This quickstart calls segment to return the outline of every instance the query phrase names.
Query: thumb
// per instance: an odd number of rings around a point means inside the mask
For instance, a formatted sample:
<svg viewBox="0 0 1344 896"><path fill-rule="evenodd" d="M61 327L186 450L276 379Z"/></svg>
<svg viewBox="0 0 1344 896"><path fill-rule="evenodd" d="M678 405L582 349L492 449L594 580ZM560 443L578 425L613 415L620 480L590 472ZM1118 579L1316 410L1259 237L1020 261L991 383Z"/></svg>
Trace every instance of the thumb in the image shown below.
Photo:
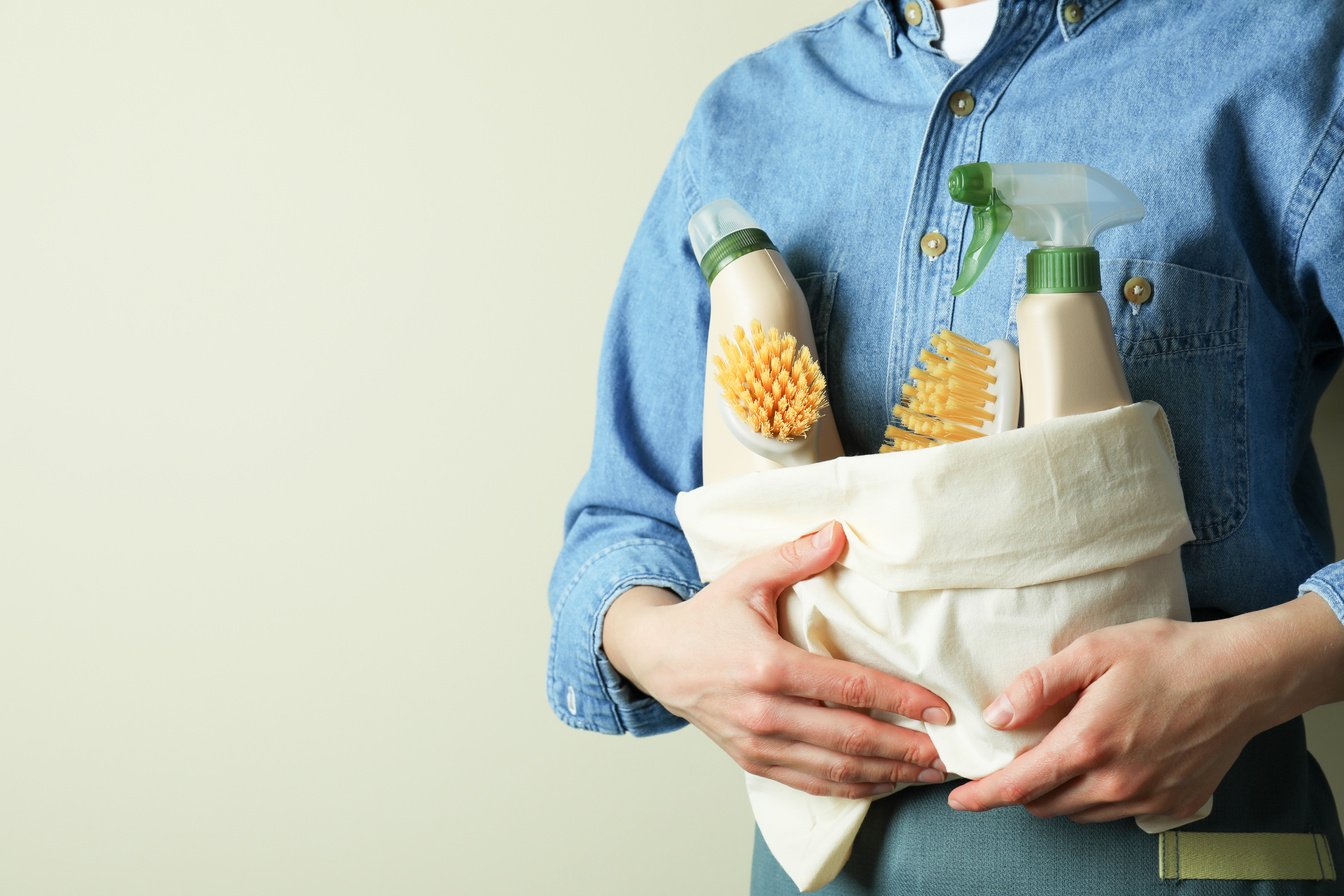
<svg viewBox="0 0 1344 896"><path fill-rule="evenodd" d="M1050 707L1090 685L1105 669L1105 662L1097 652L1081 645L1079 641L1075 641L1067 647L1045 661L1023 671L1013 681L985 710L983 716L987 724L997 729L1013 729L1024 725L1038 717Z"/></svg>
<svg viewBox="0 0 1344 896"><path fill-rule="evenodd" d="M758 599L761 605L755 608L775 623L774 607L779 596L792 585L819 573L834 564L845 548L846 542L843 527L832 521L815 532L745 560L733 572L739 586L739 593L750 596L754 605Z"/></svg>

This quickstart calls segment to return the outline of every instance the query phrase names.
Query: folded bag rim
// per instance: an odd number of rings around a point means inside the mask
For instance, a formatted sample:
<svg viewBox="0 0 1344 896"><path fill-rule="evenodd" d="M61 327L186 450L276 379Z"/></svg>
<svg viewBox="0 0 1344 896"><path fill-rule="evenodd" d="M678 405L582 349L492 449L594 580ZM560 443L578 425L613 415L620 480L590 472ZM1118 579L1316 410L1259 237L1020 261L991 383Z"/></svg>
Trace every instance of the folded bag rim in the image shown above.
<svg viewBox="0 0 1344 896"><path fill-rule="evenodd" d="M817 464L747 474L679 494L675 507L704 581L710 581L745 558L807 534L836 519L844 526L849 542L839 562L893 592L953 588L1022 587L1083 576L1165 554L1194 538L1185 508L1169 426L1160 405L1147 401L1088 414L1061 418L995 436L922 450L840 458ZM1023 523L1036 523L1060 537L1047 543L1023 537ZM875 492L883 497L881 513L853 513L860 492L869 500ZM1109 542L1103 563L1092 547L1100 537ZM1104 484L1106 502L1083 499Z"/></svg>
<svg viewBox="0 0 1344 896"><path fill-rule="evenodd" d="M961 708L962 723L930 732L956 772L969 773L974 763L996 768L1039 735L997 733L1008 741L990 746L975 712L1010 677L1035 659L1008 651L975 652L969 675L949 668L950 680L927 678L930 658L945 656L944 642L967 643L968 623L1003 635L1004 620L1039 618L1040 633L1020 642L1018 653L1048 655L1060 632L1188 609L1177 548L1193 538L1184 505L1169 427L1160 406L1147 402L928 450L851 458L742 476L679 495L677 511L703 578L709 581L747 556L776 547L836 519L844 525L850 542L836 567L796 586L781 597L781 632L802 647L848 659L861 649L866 662L931 686ZM810 891L830 881L843 866L869 802L806 795L769 780L748 778L753 813L769 848L801 890ZM1016 590L1033 594L1031 609L1002 612ZM1144 830L1165 828L1194 819L1139 819ZM948 663L967 662L966 650L952 650Z"/></svg>

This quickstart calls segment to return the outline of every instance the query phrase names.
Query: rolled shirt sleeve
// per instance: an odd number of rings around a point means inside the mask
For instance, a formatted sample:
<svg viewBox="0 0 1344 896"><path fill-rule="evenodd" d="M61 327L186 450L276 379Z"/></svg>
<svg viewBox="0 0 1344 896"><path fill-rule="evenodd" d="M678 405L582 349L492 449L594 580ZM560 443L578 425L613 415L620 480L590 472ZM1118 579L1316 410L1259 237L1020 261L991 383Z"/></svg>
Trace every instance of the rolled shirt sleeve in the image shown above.
<svg viewBox="0 0 1344 896"><path fill-rule="evenodd" d="M610 664L600 644L605 611L618 596L638 584L663 587L686 599L700 587L694 562L674 515L675 495L701 484L700 422L702 415L708 293L686 236L688 218L701 204L686 160L693 133L688 129L659 183L628 254L607 321L599 371L595 434L590 465L565 511L563 545L551 578L549 597L553 625L548 664L548 697L556 716L573 727L607 733L654 734L679 728L685 723L627 682Z"/></svg>
<svg viewBox="0 0 1344 896"><path fill-rule="evenodd" d="M1294 269L1300 295L1306 306L1307 336L1311 350L1307 376L1320 379L1312 392L1320 395L1337 372L1344 349L1344 255L1340 248L1339 236L1344 229L1344 176L1339 170L1344 149L1344 104L1340 105L1304 177L1304 183L1319 177L1320 190L1312 203L1297 244ZM1315 592L1325 599L1339 619L1344 624L1344 560L1322 567L1300 585L1299 594Z"/></svg>
<svg viewBox="0 0 1344 896"><path fill-rule="evenodd" d="M1299 587L1299 593L1304 594L1312 592L1319 594L1329 605L1339 619L1344 623L1344 560L1322 568Z"/></svg>

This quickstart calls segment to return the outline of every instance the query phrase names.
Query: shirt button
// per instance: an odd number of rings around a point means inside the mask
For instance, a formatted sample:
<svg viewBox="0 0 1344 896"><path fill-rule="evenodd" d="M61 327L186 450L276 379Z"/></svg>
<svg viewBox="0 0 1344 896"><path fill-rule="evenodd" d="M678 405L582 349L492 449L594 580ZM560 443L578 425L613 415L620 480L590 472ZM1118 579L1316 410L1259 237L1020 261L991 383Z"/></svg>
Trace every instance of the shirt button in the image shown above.
<svg viewBox="0 0 1344 896"><path fill-rule="evenodd" d="M969 91L961 90L953 93L949 98L948 104L951 111L956 117L964 117L970 114L974 110L975 102L973 95Z"/></svg>
<svg viewBox="0 0 1344 896"><path fill-rule="evenodd" d="M1135 305L1142 305L1151 298L1153 293L1151 282L1145 278L1135 276L1125 282L1123 289L1124 296L1127 300Z"/></svg>
<svg viewBox="0 0 1344 896"><path fill-rule="evenodd" d="M923 13L921 8L918 3L911 0L911 2L906 3L903 10L905 19L910 26L919 26L923 18Z"/></svg>
<svg viewBox="0 0 1344 896"><path fill-rule="evenodd" d="M1082 20L1083 16L1083 9L1081 5L1077 3L1070 3L1063 8L1063 14L1065 21L1071 24L1076 24Z"/></svg>
<svg viewBox="0 0 1344 896"><path fill-rule="evenodd" d="M922 236L920 242L921 251L929 258L933 259L938 257L945 252L947 245L946 239L940 232L932 231Z"/></svg>

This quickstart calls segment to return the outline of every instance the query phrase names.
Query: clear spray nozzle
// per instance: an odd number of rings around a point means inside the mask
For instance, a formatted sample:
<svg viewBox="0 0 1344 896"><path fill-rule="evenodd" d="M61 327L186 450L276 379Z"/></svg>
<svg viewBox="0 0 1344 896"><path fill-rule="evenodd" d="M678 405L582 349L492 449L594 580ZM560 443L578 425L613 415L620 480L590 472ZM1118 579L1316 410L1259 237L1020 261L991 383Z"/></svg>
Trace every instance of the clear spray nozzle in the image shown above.
<svg viewBox="0 0 1344 896"><path fill-rule="evenodd" d="M949 191L953 199L973 207L975 229L957 281L952 290L955 295L966 291L980 275L1005 232L1025 241L1034 242L1039 249L1091 247L1097 235L1104 230L1140 220L1146 212L1142 203L1126 186L1102 171L1078 163L1034 163L994 164L982 162L955 167L949 178Z"/></svg>

